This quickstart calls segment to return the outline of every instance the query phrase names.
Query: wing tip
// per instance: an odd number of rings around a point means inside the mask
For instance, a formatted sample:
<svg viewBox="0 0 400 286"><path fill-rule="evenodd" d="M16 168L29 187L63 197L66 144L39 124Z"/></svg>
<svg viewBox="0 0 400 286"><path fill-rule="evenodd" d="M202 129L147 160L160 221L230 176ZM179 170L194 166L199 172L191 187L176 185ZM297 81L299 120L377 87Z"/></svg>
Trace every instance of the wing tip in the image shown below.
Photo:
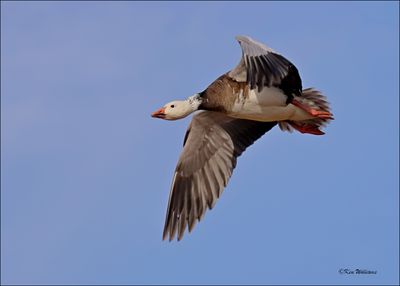
<svg viewBox="0 0 400 286"><path fill-rule="evenodd" d="M168 242L172 242L175 238L175 233L172 234L167 231L165 231L162 236L162 241L166 241L167 240ZM178 234L177 239L178 242L182 240L184 233L185 232Z"/></svg>
<svg viewBox="0 0 400 286"><path fill-rule="evenodd" d="M238 35L234 37L236 38L235 39L240 43L242 41L246 41L251 40L251 38L245 35Z"/></svg>
<svg viewBox="0 0 400 286"><path fill-rule="evenodd" d="M168 232L166 228L165 227L162 235L162 241L165 241L166 240L168 236Z"/></svg>

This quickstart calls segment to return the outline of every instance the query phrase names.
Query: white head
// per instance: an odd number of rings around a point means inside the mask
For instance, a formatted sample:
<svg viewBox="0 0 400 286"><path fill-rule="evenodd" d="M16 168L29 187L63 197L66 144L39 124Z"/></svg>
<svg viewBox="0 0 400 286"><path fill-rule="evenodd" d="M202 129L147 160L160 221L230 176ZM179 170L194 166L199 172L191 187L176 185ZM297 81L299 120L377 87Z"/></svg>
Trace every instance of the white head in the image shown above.
<svg viewBox="0 0 400 286"><path fill-rule="evenodd" d="M175 120L183 118L187 116L193 112L197 110L201 103L201 99L199 94L196 94L183 101L173 101L168 103L161 108L151 114L152 117L159 118L167 120Z"/></svg>

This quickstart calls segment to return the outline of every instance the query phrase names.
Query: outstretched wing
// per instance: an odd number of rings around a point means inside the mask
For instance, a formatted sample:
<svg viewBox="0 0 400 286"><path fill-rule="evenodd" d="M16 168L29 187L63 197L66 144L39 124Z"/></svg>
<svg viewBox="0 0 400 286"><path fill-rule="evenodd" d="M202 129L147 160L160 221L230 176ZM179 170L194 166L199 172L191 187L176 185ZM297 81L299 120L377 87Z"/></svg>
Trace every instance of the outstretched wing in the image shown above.
<svg viewBox="0 0 400 286"><path fill-rule="evenodd" d="M252 90L253 89L257 88L260 92L264 86L269 87L273 86L283 89L286 95L290 96L294 95L299 96L301 95L302 85L300 76L296 67L288 60L267 46L252 39L246 36L238 36L236 37L242 49L242 57L240 62L234 69L230 71L228 75L237 81L242 82L247 82Z"/></svg>
<svg viewBox="0 0 400 286"><path fill-rule="evenodd" d="M208 208L212 209L227 183L236 165L236 158L249 146L266 132L276 125L276 122L262 122L232 118L220 113L207 111L203 111L194 116L185 136L184 147L179 159L173 178L169 199L163 235L163 239L169 236L169 240L173 240L177 232L179 241L182 237L186 228L192 230L197 220L201 220Z"/></svg>

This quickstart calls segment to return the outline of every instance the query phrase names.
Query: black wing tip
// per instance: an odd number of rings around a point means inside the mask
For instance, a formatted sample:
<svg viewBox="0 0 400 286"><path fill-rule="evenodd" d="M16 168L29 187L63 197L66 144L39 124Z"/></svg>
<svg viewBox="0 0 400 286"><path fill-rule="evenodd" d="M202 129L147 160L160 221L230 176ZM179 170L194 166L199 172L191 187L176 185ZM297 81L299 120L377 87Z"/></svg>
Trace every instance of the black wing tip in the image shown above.
<svg viewBox="0 0 400 286"><path fill-rule="evenodd" d="M167 232L168 233L164 233L162 237L162 241L172 242L170 241L174 240L174 236L176 235L173 235ZM179 237L178 240L179 242Z"/></svg>
<svg viewBox="0 0 400 286"><path fill-rule="evenodd" d="M162 241L165 241L167 238L168 237L168 233L166 229L164 229L162 236Z"/></svg>
<svg viewBox="0 0 400 286"><path fill-rule="evenodd" d="M194 220L191 224L186 224L184 228L182 230L178 230L177 236L176 238L178 242L182 240L186 231L186 228L190 234L193 230L196 224L201 221L201 220L204 216L204 212L203 214L196 218ZM168 229L168 224L164 229L162 237L162 241L168 240L170 242L175 239L175 237L176 231L175 231Z"/></svg>
<svg viewBox="0 0 400 286"><path fill-rule="evenodd" d="M164 232L162 237L162 241L172 242L174 240L175 236L175 234L172 234L168 232ZM182 234L177 236L177 240L178 242L182 240L183 236L183 232Z"/></svg>
<svg viewBox="0 0 400 286"><path fill-rule="evenodd" d="M168 240L168 242L170 242L174 240L176 234L177 241L180 241L183 237L186 229L186 225L183 229L183 231L170 226L175 225L176 225L179 223L179 219L178 219L174 222L170 221L165 225L162 237L162 241Z"/></svg>

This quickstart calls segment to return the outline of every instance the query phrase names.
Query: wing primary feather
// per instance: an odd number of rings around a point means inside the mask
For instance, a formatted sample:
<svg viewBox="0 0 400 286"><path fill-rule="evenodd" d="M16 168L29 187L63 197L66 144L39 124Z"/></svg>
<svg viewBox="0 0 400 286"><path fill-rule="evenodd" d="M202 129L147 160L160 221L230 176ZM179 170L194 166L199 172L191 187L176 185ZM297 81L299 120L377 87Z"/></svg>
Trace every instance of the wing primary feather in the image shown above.
<svg viewBox="0 0 400 286"><path fill-rule="evenodd" d="M204 185L204 178L203 178L199 175L202 174L198 171L195 175L197 179L197 188L198 186L197 193L196 201L197 209L197 214L196 218L199 220L202 215L205 211L203 200L204 192L205 194Z"/></svg>
<svg viewBox="0 0 400 286"><path fill-rule="evenodd" d="M182 238L183 237L186 226L187 218L186 211L187 213L187 209L188 208L184 207L181 214L179 218L178 233L178 240L179 242ZM187 196L185 194L184 199L184 201Z"/></svg>
<svg viewBox="0 0 400 286"><path fill-rule="evenodd" d="M208 173L208 164L206 164L202 170L202 173L204 180L207 193L207 204L210 210L212 209L217 198L214 194L213 190L214 186L211 186L210 179L210 177Z"/></svg>
<svg viewBox="0 0 400 286"><path fill-rule="evenodd" d="M210 181L208 182L213 183L212 189L211 190L213 194L213 197L215 197L215 202L219 197L219 183L217 177L216 177L214 169L211 163L209 162L208 161L207 168L208 166L207 170L210 180Z"/></svg>
<svg viewBox="0 0 400 286"><path fill-rule="evenodd" d="M260 56L260 58L263 65L266 81L267 86L270 87L274 81L274 74L272 70L270 69L268 61L266 56L264 55Z"/></svg>
<svg viewBox="0 0 400 286"><path fill-rule="evenodd" d="M167 237L171 227L171 222L173 218L173 214L174 198L176 195L174 191L173 193L173 189L176 179L177 173L175 170L174 175L172 181L170 195L169 195L167 211L166 215L165 224L163 232L163 238L161 239L165 240Z"/></svg>
<svg viewBox="0 0 400 286"><path fill-rule="evenodd" d="M261 60L260 57L255 57L256 66L258 67L257 72L257 80L258 92L262 92L261 91L265 84L266 78L263 65Z"/></svg>
<svg viewBox="0 0 400 286"><path fill-rule="evenodd" d="M251 57L247 56L246 55L247 61L247 81L250 85L250 89L253 89L254 87L253 75L254 73L253 67L251 59Z"/></svg>
<svg viewBox="0 0 400 286"><path fill-rule="evenodd" d="M172 212L172 220L171 225L169 231L169 241L172 241L174 239L177 227L178 215L174 212Z"/></svg>
<svg viewBox="0 0 400 286"><path fill-rule="evenodd" d="M197 195L198 189L197 184L198 184L196 175L195 174L192 178L192 182L191 191L190 196L191 194L191 205L192 203L191 215L190 219L196 218L198 214L197 203L197 199L198 193ZM189 224L191 224L190 221Z"/></svg>

